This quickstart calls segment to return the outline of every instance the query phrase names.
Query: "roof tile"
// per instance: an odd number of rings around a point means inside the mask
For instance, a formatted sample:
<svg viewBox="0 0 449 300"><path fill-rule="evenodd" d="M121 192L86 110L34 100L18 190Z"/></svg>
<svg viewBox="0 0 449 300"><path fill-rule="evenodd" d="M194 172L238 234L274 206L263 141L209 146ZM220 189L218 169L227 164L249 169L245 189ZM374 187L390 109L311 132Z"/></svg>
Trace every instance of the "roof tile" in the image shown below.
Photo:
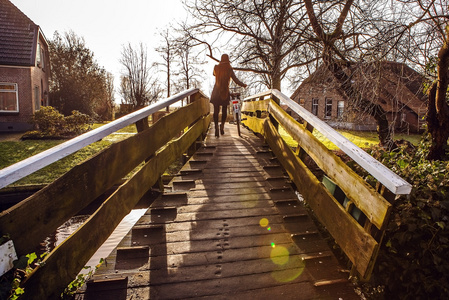
<svg viewBox="0 0 449 300"><path fill-rule="evenodd" d="M8 0L0 0L0 65L9 65L32 66L34 65L34 57L33 52L34 42L38 33L38 26L14 5Z"/></svg>

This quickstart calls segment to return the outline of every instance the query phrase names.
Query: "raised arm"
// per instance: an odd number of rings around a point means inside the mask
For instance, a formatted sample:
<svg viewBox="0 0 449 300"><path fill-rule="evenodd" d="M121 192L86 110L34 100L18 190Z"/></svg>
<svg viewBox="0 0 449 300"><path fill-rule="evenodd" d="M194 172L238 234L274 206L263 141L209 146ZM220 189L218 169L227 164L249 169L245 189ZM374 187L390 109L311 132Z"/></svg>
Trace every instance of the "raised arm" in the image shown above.
<svg viewBox="0 0 449 300"><path fill-rule="evenodd" d="M240 86L244 87L245 89L247 85L239 80L236 76L233 70L231 68L231 77L234 82Z"/></svg>

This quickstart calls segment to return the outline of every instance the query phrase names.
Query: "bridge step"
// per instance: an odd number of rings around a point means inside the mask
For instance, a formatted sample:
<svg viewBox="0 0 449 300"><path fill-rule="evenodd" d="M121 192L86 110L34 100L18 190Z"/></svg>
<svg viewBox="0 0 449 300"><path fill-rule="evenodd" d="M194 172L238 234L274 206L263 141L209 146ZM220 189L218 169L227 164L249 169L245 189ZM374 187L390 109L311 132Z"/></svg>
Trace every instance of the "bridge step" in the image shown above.
<svg viewBox="0 0 449 300"><path fill-rule="evenodd" d="M196 185L194 180L176 180L172 182L174 192L175 191L187 191L191 189L195 188Z"/></svg>
<svg viewBox="0 0 449 300"><path fill-rule="evenodd" d="M143 266L148 263L149 253L150 249L149 246L134 246L130 247L121 247L117 248L116 259L116 270L122 270L135 269Z"/></svg>
<svg viewBox="0 0 449 300"><path fill-rule="evenodd" d="M238 137L232 126L226 126L224 135L217 139L211 135L206 141L206 146L198 150L171 183L174 190L185 189L185 193L175 192L162 194L139 220L129 234L107 260L107 266L102 266L94 276L95 280L121 276L128 278L126 299L184 299L188 298L215 299L315 299L332 298L357 299L345 274L309 216L308 212L292 188L289 180L266 146L251 134L245 135L246 129L242 131L243 138ZM130 262L120 261L130 254Z"/></svg>
<svg viewBox="0 0 449 300"><path fill-rule="evenodd" d="M116 277L118 278L102 279L97 279L91 280L87 282L87 291L84 299L88 300L95 299L101 300L120 299L126 299L128 282L128 277Z"/></svg>

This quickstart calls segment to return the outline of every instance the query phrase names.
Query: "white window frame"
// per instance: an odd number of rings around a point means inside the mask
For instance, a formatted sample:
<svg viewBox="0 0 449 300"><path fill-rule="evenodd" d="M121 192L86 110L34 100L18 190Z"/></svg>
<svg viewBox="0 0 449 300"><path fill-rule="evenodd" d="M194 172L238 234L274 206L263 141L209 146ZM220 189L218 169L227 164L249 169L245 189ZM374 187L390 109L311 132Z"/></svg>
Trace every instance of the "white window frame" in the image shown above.
<svg viewBox="0 0 449 300"><path fill-rule="evenodd" d="M312 101L312 108L311 112L316 116L318 116L319 100L317 98L313 98Z"/></svg>
<svg viewBox="0 0 449 300"><path fill-rule="evenodd" d="M41 94L40 89L38 85L35 85L34 89L33 90L34 105L34 109L35 111L39 111L41 107Z"/></svg>
<svg viewBox="0 0 449 300"><path fill-rule="evenodd" d="M16 110L4 110L0 108L0 112L3 113L18 113L19 111L18 91L18 84L16 83L0 82L0 92L3 93L9 92L10 93L15 93L16 103ZM12 85L16 88L13 90L1 88L4 86L7 86L7 85L11 86Z"/></svg>
<svg viewBox="0 0 449 300"><path fill-rule="evenodd" d="M337 103L337 116L338 118L342 118L344 113L344 109L345 103L343 100L339 100Z"/></svg>
<svg viewBox="0 0 449 300"><path fill-rule="evenodd" d="M39 42L38 45L36 53L36 63L37 67L41 68L44 72L45 70L45 50Z"/></svg>
<svg viewBox="0 0 449 300"><path fill-rule="evenodd" d="M333 102L332 98L326 98L325 101L325 105L324 118L327 119L331 119L332 117L332 106Z"/></svg>

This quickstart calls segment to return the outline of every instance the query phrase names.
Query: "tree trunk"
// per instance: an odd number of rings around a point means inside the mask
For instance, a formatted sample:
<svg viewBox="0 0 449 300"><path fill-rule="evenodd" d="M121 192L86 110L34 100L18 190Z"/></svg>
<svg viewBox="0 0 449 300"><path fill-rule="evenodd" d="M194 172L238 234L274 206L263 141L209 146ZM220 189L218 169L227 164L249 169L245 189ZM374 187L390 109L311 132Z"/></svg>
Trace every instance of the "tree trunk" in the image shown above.
<svg viewBox="0 0 449 300"><path fill-rule="evenodd" d="M426 118L428 130L432 137L432 143L427 158L430 160L447 160L446 151L448 147L447 142L449 135L449 106L447 102L447 93L449 81L449 45L447 41L449 37L449 29L446 33L447 37L439 51L438 56L437 72L438 80L433 83L429 91L428 104L428 109Z"/></svg>
<svg viewBox="0 0 449 300"><path fill-rule="evenodd" d="M389 126L389 122L385 110L378 104L376 104L369 100L365 98L354 88L348 75L344 71L341 65L332 58L328 57L325 61L328 69L337 81L344 92L349 101L356 101L358 106L363 107L371 107L373 108L368 110L369 114L376 120L377 124L377 131L380 145L385 148L389 150L397 148L397 146L394 142Z"/></svg>
<svg viewBox="0 0 449 300"><path fill-rule="evenodd" d="M447 121L449 117L446 113L447 109L441 109L439 114L436 107L437 90L438 85L436 80L433 84L429 91L428 104L428 109L426 119L428 130L432 138L432 143L427 156L427 160L445 160L447 159L446 155L447 143L449 136L449 126L447 126L448 122ZM447 115L444 117L442 116Z"/></svg>
<svg viewBox="0 0 449 300"><path fill-rule="evenodd" d="M280 76L279 72L276 72L272 74L272 89L276 89L280 91L281 91L281 74Z"/></svg>

